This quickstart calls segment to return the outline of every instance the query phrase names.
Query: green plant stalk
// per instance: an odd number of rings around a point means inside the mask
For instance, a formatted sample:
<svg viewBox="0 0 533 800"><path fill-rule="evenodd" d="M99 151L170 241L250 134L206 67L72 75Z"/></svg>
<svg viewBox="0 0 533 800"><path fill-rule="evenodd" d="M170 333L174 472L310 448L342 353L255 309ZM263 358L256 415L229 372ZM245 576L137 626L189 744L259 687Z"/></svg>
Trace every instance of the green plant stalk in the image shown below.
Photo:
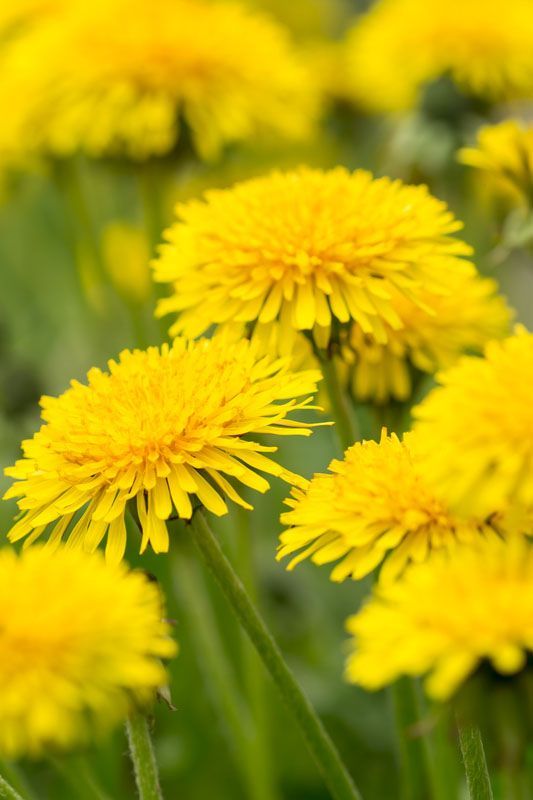
<svg viewBox="0 0 533 800"><path fill-rule="evenodd" d="M275 683L305 738L334 800L361 800L361 795L356 788L333 743L318 716L287 665L279 648L250 599L245 589L208 525L202 511L197 511L193 516L190 525L194 541L207 566L213 574Z"/></svg>
<svg viewBox="0 0 533 800"><path fill-rule="evenodd" d="M126 729L130 755L133 764L139 800L163 800L159 781L158 770L147 720L143 714L134 711L126 721Z"/></svg>
<svg viewBox="0 0 533 800"><path fill-rule="evenodd" d="M359 432L355 420L348 403L346 395L340 383L335 364L332 358L324 357L320 357L320 366L324 381L324 385L327 392L331 407L331 414L335 423L335 428L342 451L344 451L359 439Z"/></svg>
<svg viewBox="0 0 533 800"><path fill-rule="evenodd" d="M57 185L64 201L65 213L71 227L76 264L78 270L79 282L84 295L92 307L100 302L103 288L108 283L95 224L87 200L82 180L79 158L71 158L67 160L57 160L55 167L55 176ZM90 293L93 288L97 293L96 297L91 298Z"/></svg>
<svg viewBox="0 0 533 800"><path fill-rule="evenodd" d="M55 756L49 758L49 763L52 767L63 779L68 786L70 790L76 794L76 798L80 800L110 800L109 796L104 792L98 784L89 764L86 759L81 756Z"/></svg>
<svg viewBox="0 0 533 800"><path fill-rule="evenodd" d="M458 715L456 719L459 736L459 740L465 771L470 800L493 800L493 794L480 731L478 726L466 722Z"/></svg>
<svg viewBox="0 0 533 800"><path fill-rule="evenodd" d="M23 800L22 796L0 775L0 796L1 800Z"/></svg>
<svg viewBox="0 0 533 800"><path fill-rule="evenodd" d="M253 742L253 756L255 767L265 800L275 800L278 796L270 747L269 727L269 717L265 694L266 688L260 660L253 646L243 630L241 654L242 658L242 670L247 696L256 728L256 735ZM253 603L258 603L258 590L254 563L253 540L249 512L241 507L235 507L237 543L237 556L236 561L241 579Z"/></svg>
<svg viewBox="0 0 533 800"><path fill-rule="evenodd" d="M143 213L145 230L151 257L155 256L157 247L162 240L162 235L165 222L164 197L166 186L165 173L156 159L152 158L138 164L136 168L140 199Z"/></svg>
<svg viewBox="0 0 533 800"><path fill-rule="evenodd" d="M404 800L424 800L429 797L438 800L442 795L437 784L438 778L433 762L432 754L427 737L416 731L416 727L420 724L423 714L418 688L413 678L404 677L391 685L390 691L394 712L397 746L401 778L401 795Z"/></svg>
<svg viewBox="0 0 533 800"><path fill-rule="evenodd" d="M8 762L0 759L0 776L6 781L21 795L27 800L36 800L35 793L24 775L18 765L11 762Z"/></svg>
<svg viewBox="0 0 533 800"><path fill-rule="evenodd" d="M205 682L220 718L226 724L236 765L241 773L247 796L251 800L273 800L267 785L262 780L262 763L258 764L256 740L258 734L234 677L230 664L219 635L203 578L198 569L197 563L186 554L173 550L172 561L173 585L187 609L188 624L194 648L197 652L199 665L205 672Z"/></svg>

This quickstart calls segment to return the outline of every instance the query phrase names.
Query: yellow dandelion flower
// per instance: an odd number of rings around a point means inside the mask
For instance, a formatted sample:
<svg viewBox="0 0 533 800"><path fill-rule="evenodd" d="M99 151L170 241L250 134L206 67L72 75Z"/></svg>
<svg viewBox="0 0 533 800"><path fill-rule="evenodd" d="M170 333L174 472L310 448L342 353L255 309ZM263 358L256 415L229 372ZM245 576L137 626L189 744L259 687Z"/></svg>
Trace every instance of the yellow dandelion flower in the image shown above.
<svg viewBox="0 0 533 800"><path fill-rule="evenodd" d="M328 171L303 167L288 173L275 172L266 176L236 184L232 189L207 191L202 200L177 205L178 220L167 233L168 243L161 247L161 256L155 264L155 279L173 284L174 294L160 303L159 314L182 312L171 330L194 336L214 325L229 321L269 323L279 319L283 330L312 330L321 347L328 343L332 321L347 323L355 319L365 333L371 333L379 342L387 342L386 324L397 330L403 326L390 301L395 290L422 305L427 294L447 294L449 273L470 274L474 267L461 257L471 254L471 247L449 235L462 228L444 203L431 196L425 186L410 186L386 178L374 179L370 173L361 170L351 173L341 167Z"/></svg>
<svg viewBox="0 0 533 800"><path fill-rule="evenodd" d="M525 125L516 120L507 120L498 124L485 126L477 132L477 146L462 148L459 152L459 160L463 163L480 170L495 180L495 188L515 199L530 202L533 195L533 125Z"/></svg>
<svg viewBox="0 0 533 800"><path fill-rule="evenodd" d="M466 276L451 273L448 278L450 295L426 295L423 308L396 291L391 302L403 326L397 331L387 325L387 344L381 344L355 324L341 336L341 371L348 369L347 380L356 399L381 404L394 400L405 401L411 397L413 389L413 375L418 372L433 374L438 370L452 366L463 352L481 352L487 341L505 336L509 331L511 314L503 298L497 294L497 285L494 281L476 276Z"/></svg>
<svg viewBox="0 0 533 800"><path fill-rule="evenodd" d="M533 334L520 327L514 335L500 342L494 341L487 345L484 358L463 357L456 366L437 376L440 386L433 390L414 411L416 431L425 475L442 497L459 513L467 515L488 515L494 512L521 509L527 513L533 510Z"/></svg>
<svg viewBox="0 0 533 800"><path fill-rule="evenodd" d="M93 735L102 733L125 717L134 704L147 703L154 698L157 688L166 685L166 672L160 659L175 655L177 645L169 638L170 628L163 620L162 597L156 585L139 572L128 572L124 566L107 566L100 554L89 555L63 546L53 552L50 548L35 547L18 556L12 548L0 549L0 755L9 758L25 755L38 756L49 750L69 748L84 743Z"/></svg>
<svg viewBox="0 0 533 800"><path fill-rule="evenodd" d="M309 556L316 565L338 561L331 574L332 581L342 581L349 577L361 579L384 561L379 578L388 582L404 569L409 561L420 562L426 559L432 550L451 547L459 541L470 541L485 531L485 524L455 519L427 485L416 454L416 440L408 433L402 443L395 434L388 435L384 429L379 443L372 441L358 442L347 450L343 461L333 460L329 466L330 474L316 474L305 488L294 488L285 503L292 509L281 514L281 522L290 528L281 534L277 560L297 552L288 565L289 570Z"/></svg>
<svg viewBox="0 0 533 800"><path fill-rule="evenodd" d="M263 133L299 138L309 135L318 111L318 99L306 66L293 49L285 30L270 18L232 2L215 3L204 0L115 0L75 1L61 4L60 9L16 40L4 59L0 105L10 110L0 134L0 149L18 148L21 143L28 150L62 157L81 149L92 156L115 154L140 159L170 151L177 141L180 118L185 120L200 156L212 159L225 143L248 139Z"/></svg>
<svg viewBox="0 0 533 800"><path fill-rule="evenodd" d="M533 547L523 536L506 542L494 537L472 545L457 547L450 558L445 553L435 553L427 563L410 567L402 578L386 586L378 584L372 597L358 614L348 619L347 628L353 638L346 671L347 680L370 690L378 689L404 675L427 676L425 684L428 694L439 701L452 696L482 662L488 661L496 671L505 675L519 673L533 652Z"/></svg>
<svg viewBox="0 0 533 800"><path fill-rule="evenodd" d="M533 7L523 0L452 0L446 3L429 3L424 0L381 0L355 23L347 38L348 68L354 99L370 111L402 111L415 106L425 85L448 73L459 87L470 94L493 100L517 95L528 96L533 88Z"/></svg>
<svg viewBox="0 0 533 800"><path fill-rule="evenodd" d="M5 472L16 480L4 497L17 497L22 514L9 533L11 542L29 536L28 544L49 531L51 542L57 542L70 530L69 542L79 543L92 552L108 533L106 553L111 561L121 560L126 542L125 512L128 501L135 499L143 533L141 552L150 544L155 552L167 552L169 543L166 521L172 514L190 519L195 499L213 514L222 515L228 511L224 497L250 509L226 476L263 493L270 487L258 470L295 484L303 481L264 454L278 449L251 441L253 435L309 435L311 425L288 418L292 411L309 408L321 373L315 370L291 372L286 359L258 355L256 346L245 340L234 342L223 335L190 343L178 338L172 346L122 352L118 361L109 361L109 372L90 370L87 386L76 381L59 398L43 397L42 402L44 424L32 439L23 442L24 457Z"/></svg>

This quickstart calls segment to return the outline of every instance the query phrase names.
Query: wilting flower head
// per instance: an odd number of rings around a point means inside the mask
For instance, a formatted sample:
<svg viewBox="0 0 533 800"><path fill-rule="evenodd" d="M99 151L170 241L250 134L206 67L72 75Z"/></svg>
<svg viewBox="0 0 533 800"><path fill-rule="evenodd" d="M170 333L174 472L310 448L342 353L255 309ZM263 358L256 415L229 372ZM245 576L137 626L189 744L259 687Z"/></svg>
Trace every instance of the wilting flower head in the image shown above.
<svg viewBox="0 0 533 800"><path fill-rule="evenodd" d="M533 196L533 126L527 126L515 120L507 120L498 124L485 126L477 132L477 146L462 148L459 152L459 160L463 163L478 169L496 180L498 189L505 194L511 194L513 198L531 203Z"/></svg>
<svg viewBox="0 0 533 800"><path fill-rule="evenodd" d="M0 755L9 758L25 755L38 756L49 750L67 748L83 743L92 735L106 730L125 716L134 704L149 702L166 682L166 673L160 659L175 655L176 645L169 637L169 625L164 622L162 598L156 584L140 572L129 572L122 566L108 566L100 554L89 555L63 547L56 549L38 547L24 551L19 557L11 547L0 550Z"/></svg>
<svg viewBox="0 0 533 800"><path fill-rule="evenodd" d="M291 373L288 360L259 355L253 344L245 340L234 342L221 335L191 343L179 338L170 346L122 352L118 361L109 361L109 372L90 370L87 385L73 381L70 388L58 398L42 398L44 424L32 439L23 442L24 457L5 473L17 480L4 497L17 497L22 514L8 535L13 542L28 535L31 542L48 530L54 543L70 530L69 542L79 543L92 552L108 533L106 554L113 562L122 558L126 541L125 517L127 501L136 499L138 515L143 532L141 552L150 544L155 552L166 552L169 544L166 521L172 514L189 519L195 500L217 515L228 513L224 496L247 508L252 507L240 497L229 478L264 493L270 486L257 469L295 484L303 481L263 454L278 449L256 443L250 438L264 433L276 435L309 435L308 424L287 418L292 411L309 408L320 372L313 370Z"/></svg>
<svg viewBox="0 0 533 800"><path fill-rule="evenodd" d="M309 556L316 565L339 561L331 573L332 580L341 581L349 577L362 578L384 561L379 578L384 581L390 580L403 570L409 561L423 562L432 550L451 547L459 541L469 541L479 536L486 526L472 521L461 521L452 516L427 484L416 455L416 439L407 433L402 443L394 433L388 436L384 429L380 442L368 441L358 442L348 449L342 461L332 460L329 474L316 474L305 488L294 488L285 503L292 509L281 515L282 524L290 526L281 536L277 559L296 553L289 563L289 570Z"/></svg>
<svg viewBox="0 0 533 800"><path fill-rule="evenodd" d="M371 111L395 111L408 109L415 106L426 84L448 73L456 84L469 94L491 99L530 94L533 88L533 7L523 0L452 0L446 3L429 3L424 0L381 0L357 21L348 36L349 70L354 99Z"/></svg>
<svg viewBox="0 0 533 800"><path fill-rule="evenodd" d="M449 556L443 552L434 553L426 564L410 566L402 578L388 585L377 585L373 596L360 612L348 620L347 629L353 636L346 674L348 680L371 690L378 689L404 675L419 676L427 675L426 690L434 699L448 699L483 661L488 661L497 672L507 675L519 672L533 652L533 548L526 538L518 537L505 541L492 537L468 546L462 545Z"/></svg>
<svg viewBox="0 0 533 800"><path fill-rule="evenodd" d="M434 295L428 292L422 307L396 291L390 301L402 324L401 328L395 329L387 325L387 343L381 343L354 323L341 338L341 371L346 373L354 396L360 400L367 400L380 404L389 402L391 398L400 401L408 400L413 390L413 375L417 372L433 374L439 369L452 366L463 352L480 352L488 340L509 334L510 313L503 298L496 294L497 284L492 280L474 276L451 273L448 277L449 295Z"/></svg>
<svg viewBox="0 0 533 800"><path fill-rule="evenodd" d="M522 510L527 513L533 509L533 334L519 327L516 334L500 342L494 341L487 345L484 358L463 357L456 366L437 376L440 386L433 390L413 412L424 472L428 480L451 507L461 514L489 515L495 511Z"/></svg>
<svg viewBox="0 0 533 800"><path fill-rule="evenodd" d="M205 192L204 200L177 205L178 220L167 233L168 243L161 248L161 257L155 264L156 280L173 283L174 294L160 303L159 313L182 312L171 330L193 336L226 321L269 323L279 319L283 330L312 330L322 347L328 342L332 322L348 323L354 320L379 342L387 342L387 325L398 330L403 324L390 302L396 291L422 306L427 296L447 294L449 273L473 273L472 265L461 258L472 252L466 244L449 236L462 227L443 203L430 195L425 186L409 186L387 178L375 179L366 171L349 172L341 167L328 171L303 167L293 172L272 174L237 184L232 189Z"/></svg>
<svg viewBox="0 0 533 800"><path fill-rule="evenodd" d="M0 135L0 150L20 147L61 157L81 150L92 156L119 155L142 158L169 152L178 139L180 119L184 117L200 155L210 158L226 143L246 139L265 132L298 138L309 134L317 113L317 96L306 68L293 51L284 29L269 18L236 3L199 0L97 0L72 0L17 38L3 58L0 104L7 111Z"/></svg>

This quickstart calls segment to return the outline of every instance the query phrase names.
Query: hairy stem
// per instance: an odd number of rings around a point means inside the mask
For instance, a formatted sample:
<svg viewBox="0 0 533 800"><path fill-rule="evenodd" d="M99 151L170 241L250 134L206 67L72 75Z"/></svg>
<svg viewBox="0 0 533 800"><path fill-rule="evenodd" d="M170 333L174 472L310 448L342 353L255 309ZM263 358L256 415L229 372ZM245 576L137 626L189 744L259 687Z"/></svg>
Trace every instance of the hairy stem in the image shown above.
<svg viewBox="0 0 533 800"><path fill-rule="evenodd" d="M126 722L126 729L131 760L133 764L139 800L163 800L159 781L158 770L147 720L143 714L133 712Z"/></svg>
<svg viewBox="0 0 533 800"><path fill-rule="evenodd" d="M480 731L476 725L463 721L460 716L456 717L460 745L465 771L470 800L493 800L493 794Z"/></svg>

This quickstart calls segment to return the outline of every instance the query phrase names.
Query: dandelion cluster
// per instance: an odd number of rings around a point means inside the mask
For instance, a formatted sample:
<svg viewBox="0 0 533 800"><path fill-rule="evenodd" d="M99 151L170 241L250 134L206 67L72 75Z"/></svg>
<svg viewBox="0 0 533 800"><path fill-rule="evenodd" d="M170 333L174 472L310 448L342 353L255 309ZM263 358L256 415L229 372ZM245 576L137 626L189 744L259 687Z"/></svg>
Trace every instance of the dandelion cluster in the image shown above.
<svg viewBox="0 0 533 800"><path fill-rule="evenodd" d="M348 620L347 627L353 637L347 667L347 679L374 691L403 675L426 676L426 689L433 698L440 700L449 698L478 666L487 660L498 673L511 675L520 671L533 651L533 548L527 540L519 537L506 542L494 537L456 548L451 556L442 552L433 554L427 564L411 566L402 579L387 585L380 584L362 610Z"/></svg>
<svg viewBox="0 0 533 800"><path fill-rule="evenodd" d="M234 3L214 3L207 0L157 0L148 4L142 0L74 0L57 4L55 11L14 38L3 54L3 76L0 105L5 111L5 122L0 133L0 152L18 151L21 141L29 151L63 157L81 150L92 156L119 155L140 159L169 152L178 140L181 119L188 125L200 156L212 159L225 143L246 139L265 132L296 138L308 135L317 116L318 100L306 66L294 51L283 28L265 16Z"/></svg>
<svg viewBox="0 0 533 800"><path fill-rule="evenodd" d="M42 396L40 426L9 461L6 499L18 507L0 554L0 795L16 796L2 774L4 759L44 758L89 744L124 720L139 796L161 797L149 721L156 696L172 704L165 661L177 653L158 580L176 590L177 620L193 643L223 713L242 784L227 796L282 795L268 768L263 714L255 714L259 684L250 658L233 664L234 631L224 623L217 642L218 596L189 562L188 545L194 545L296 718L332 797L361 797L324 727L294 678L254 604L254 526L241 515L276 477L286 484L277 558L288 571L306 560L328 567L331 579L355 596L345 677L366 690L378 689L405 676L422 679L431 699L471 710L480 686L494 678L514 700L531 679L533 641L533 334L518 324L533 228L533 127L504 115L523 116L533 95L533 6L524 0L448 0L375 0L353 21L343 0L246 3L242 0L17 0L0 8L0 177L5 198L24 213L3 218L2 260L21 267L15 290L5 281L7 336L1 331L0 430L26 426L38 381L50 387L48 364L63 382L72 332L97 366L57 396ZM500 229L476 228L476 207L458 160L482 174L484 191L510 195L514 204ZM468 785L485 781L484 797L492 796L476 728L457 714ZM18 294L42 250L55 258L30 287L37 297L16 320ZM518 785L527 741L506 711L501 730L517 745L507 782ZM9 361L28 317L39 333L28 368ZM458 796L459 786L431 786L446 770L428 761L428 787L420 769L420 795ZM327 457L329 427L309 454L300 440L329 425L343 448L343 458ZM396 695L400 738L426 726L407 718L403 680ZM192 699L197 687L185 663L174 698L178 708ZM66 263L57 243L68 247L79 272L79 294L62 282ZM327 607L322 631L319 616L311 621L323 651L335 626ZM502 774L510 762L496 739L485 749ZM274 503L263 504L257 529L272 531ZM508 298L522 294L515 313L489 271L498 265ZM46 338L51 320L63 348L59 365ZM157 574L131 569L123 562L126 551ZM62 796L62 775L46 780L50 796ZM195 736L206 762L215 740ZM17 264L17 254L31 244L30 268ZM396 791L383 769L380 797ZM191 793L218 795L203 778ZM169 340L162 342L160 317L169 317ZM451 207L463 208L467 229L455 214ZM441 751L428 740L427 759ZM399 763L401 780L414 773ZM173 549L172 561L154 557Z"/></svg>
<svg viewBox="0 0 533 800"><path fill-rule="evenodd" d="M176 650L168 624L163 621L163 602L157 585L140 572L128 572L124 566L108 566L99 554L89 556L76 549L33 547L18 556L12 548L0 549L0 754L4 757L34 756L84 743L94 732L102 733L126 716L134 705L144 706L167 681L166 671L160 659L173 656Z"/></svg>
<svg viewBox="0 0 533 800"><path fill-rule="evenodd" d="M529 95L533 89L533 8L522 0L470 0L466 3L456 0L445 3L428 3L423 0L379 0L354 26L347 39L349 72L354 100L372 111L403 111L416 105L425 86L448 73L459 87L469 94L489 99L497 99Z"/></svg>
<svg viewBox="0 0 533 800"><path fill-rule="evenodd" d="M358 442L346 451L344 459L331 461L328 474L316 474L306 488L294 488L287 502L291 510L282 514L280 521L289 528L281 534L278 559L297 552L289 563L289 570L308 556L316 565L339 561L331 573L332 580L341 581L349 577L361 579L384 561L380 576L385 583L397 576L410 561L423 562L433 550L444 548L449 549L458 542L469 542L486 531L487 526L480 521L463 521L453 516L428 485L417 457L417 443L413 435L405 435L403 442L394 434L388 436L384 429L379 442L369 441Z"/></svg>
<svg viewBox="0 0 533 800"><path fill-rule="evenodd" d="M471 255L471 247L450 236L462 227L444 203L431 196L424 186L410 186L386 178L374 179L370 173L360 170L352 173L341 167L328 171L306 168L286 173L279 172L237 184L232 189L206 192L203 200L177 205L178 220L170 230L155 267L155 279L173 284L173 294L159 304L159 313L181 312L170 332L196 336L214 324L232 322L268 324L278 319L283 331L312 330L320 347L328 344L333 323L356 321L364 333L370 334L380 343L388 342L387 326L397 331L403 324L390 299L397 293L423 308L427 296L447 294L449 273L469 275L475 270L465 257Z"/></svg>
<svg viewBox="0 0 533 800"><path fill-rule="evenodd" d="M309 435L309 425L288 417L293 411L310 408L319 375L317 371L290 372L287 361L260 356L249 341L231 343L223 336L191 342L177 338L172 346L122 353L118 361L109 361L109 372L90 370L87 385L75 381L60 398L42 398L44 424L31 440L24 442L24 458L5 472L16 480L5 497L17 497L22 514L9 533L11 542L27 536L33 542L50 528L50 541L60 541L68 530L70 543L82 543L86 550L93 551L107 535L106 553L112 562L122 559L126 543L126 506L134 498L142 530L141 552L150 544L155 552L167 552L169 543L166 521L172 514L190 519L195 499L216 515L228 513L225 497L250 509L226 476L263 493L270 485L257 471L275 475L293 484L302 480L264 454L277 449L249 440L248 435Z"/></svg>

